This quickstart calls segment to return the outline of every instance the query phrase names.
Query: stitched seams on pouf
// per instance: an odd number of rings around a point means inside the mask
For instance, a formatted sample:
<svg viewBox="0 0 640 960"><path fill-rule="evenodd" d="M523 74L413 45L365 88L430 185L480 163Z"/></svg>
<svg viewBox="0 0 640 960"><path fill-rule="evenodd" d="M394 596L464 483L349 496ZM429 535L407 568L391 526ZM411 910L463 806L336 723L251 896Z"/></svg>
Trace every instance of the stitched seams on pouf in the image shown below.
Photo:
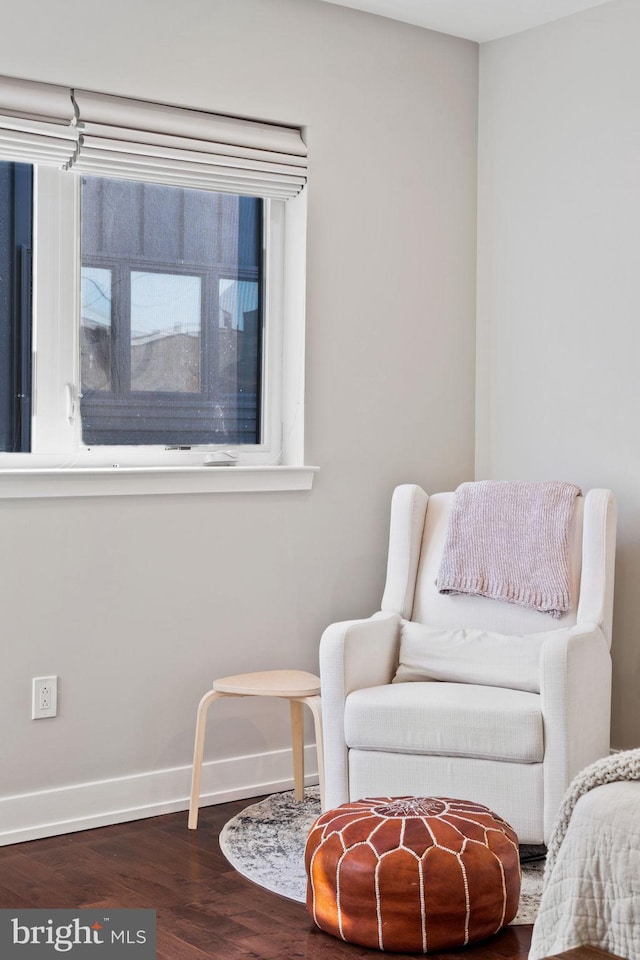
<svg viewBox="0 0 640 960"><path fill-rule="evenodd" d="M515 917L518 907L521 877L517 835L507 823L483 805L453 798L367 798L324 812L312 826L306 843L307 909L320 929L349 942L383 950L425 953L472 943L496 933Z"/></svg>

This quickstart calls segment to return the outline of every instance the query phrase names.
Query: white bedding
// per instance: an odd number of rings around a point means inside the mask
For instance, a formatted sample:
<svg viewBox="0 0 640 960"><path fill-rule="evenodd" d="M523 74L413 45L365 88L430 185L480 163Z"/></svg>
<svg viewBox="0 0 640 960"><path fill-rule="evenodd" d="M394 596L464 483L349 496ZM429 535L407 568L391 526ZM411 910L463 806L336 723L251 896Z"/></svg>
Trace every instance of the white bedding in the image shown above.
<svg viewBox="0 0 640 960"><path fill-rule="evenodd" d="M534 928L529 960L538 960L584 944L597 946L627 960L640 960L640 781L633 779L593 786L573 800L568 825L561 830L560 844L553 850L548 869L539 913Z"/></svg>

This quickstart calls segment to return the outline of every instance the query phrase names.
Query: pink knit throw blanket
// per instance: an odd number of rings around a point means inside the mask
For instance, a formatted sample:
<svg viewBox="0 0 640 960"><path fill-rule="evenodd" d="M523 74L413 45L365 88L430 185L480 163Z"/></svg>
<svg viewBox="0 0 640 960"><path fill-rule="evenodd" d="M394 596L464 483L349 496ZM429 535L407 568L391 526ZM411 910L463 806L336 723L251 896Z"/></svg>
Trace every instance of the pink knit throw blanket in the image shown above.
<svg viewBox="0 0 640 960"><path fill-rule="evenodd" d="M458 487L450 515L445 545L437 582L438 592L448 594L469 594L502 600L539 610L557 618L570 608L568 556L568 536L573 507L580 490L577 486L566 482L482 481L465 483Z"/></svg>

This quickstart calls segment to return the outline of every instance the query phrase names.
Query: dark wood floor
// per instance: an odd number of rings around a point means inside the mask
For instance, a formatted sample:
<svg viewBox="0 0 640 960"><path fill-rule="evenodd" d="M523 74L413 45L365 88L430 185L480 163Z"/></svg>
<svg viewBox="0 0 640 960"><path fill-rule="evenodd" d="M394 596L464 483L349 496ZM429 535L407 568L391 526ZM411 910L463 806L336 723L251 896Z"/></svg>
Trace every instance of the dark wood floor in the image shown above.
<svg viewBox="0 0 640 960"><path fill-rule="evenodd" d="M220 829L228 819L255 800L235 802L201 809L198 831L187 830L187 812L0 848L0 908L141 907L157 909L158 960L250 960L297 960L380 958L381 953L346 944L316 929L303 906L265 891L236 873L220 852L217 840ZM510 927L482 945L432 956L436 960L527 960L532 927ZM405 954L389 954L397 960L404 960Z"/></svg>

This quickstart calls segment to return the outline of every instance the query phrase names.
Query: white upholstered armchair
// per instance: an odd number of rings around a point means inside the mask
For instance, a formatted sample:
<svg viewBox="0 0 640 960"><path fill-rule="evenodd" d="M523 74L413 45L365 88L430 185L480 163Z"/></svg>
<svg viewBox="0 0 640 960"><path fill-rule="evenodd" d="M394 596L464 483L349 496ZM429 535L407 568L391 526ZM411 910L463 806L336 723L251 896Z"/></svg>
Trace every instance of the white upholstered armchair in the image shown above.
<svg viewBox="0 0 640 960"><path fill-rule="evenodd" d="M436 584L454 493L427 494L417 485L402 485L395 490L392 502L387 577L380 611L368 619L332 624L323 634L319 655L323 704L326 798L327 807L368 796L449 796L483 803L510 822L522 843L546 843L565 790L577 772L609 751L611 668L610 656L615 542L615 502L610 490L593 490L575 499L568 544L571 608L558 618L501 600L438 593ZM413 673L415 651L426 655L425 677ZM414 682L393 682L397 674Z"/></svg>

